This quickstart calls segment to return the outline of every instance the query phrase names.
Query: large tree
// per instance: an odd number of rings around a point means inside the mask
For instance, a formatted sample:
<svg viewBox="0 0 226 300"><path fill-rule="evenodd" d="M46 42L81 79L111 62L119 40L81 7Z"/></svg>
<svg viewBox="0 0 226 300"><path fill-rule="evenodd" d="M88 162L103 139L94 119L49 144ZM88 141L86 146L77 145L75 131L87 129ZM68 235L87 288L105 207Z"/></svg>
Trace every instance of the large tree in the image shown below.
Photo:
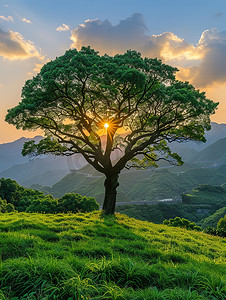
<svg viewBox="0 0 226 300"><path fill-rule="evenodd" d="M37 155L51 153L57 155L71 155L79 153L97 170L105 175L105 194L103 209L107 215L115 212L116 190L119 184L118 178L122 168L156 166L156 162L161 159L179 164L183 163L177 154L171 152L168 144L174 141L184 141L188 140L205 141L204 134L206 130L210 129L210 115L214 113L217 104L206 98L205 93L199 91L187 82L182 82L175 79L176 68L163 64L159 59L143 58L139 52L129 50L124 54L118 54L113 57L106 55L101 56L95 51L87 47L80 50L69 50L62 56L44 65L39 74L26 82L22 92L22 101L15 107L9 110L5 121L25 130L32 130L43 129L46 137L37 144L32 141L24 144L23 154ZM114 159L112 154L117 148L122 153L118 159Z"/></svg>

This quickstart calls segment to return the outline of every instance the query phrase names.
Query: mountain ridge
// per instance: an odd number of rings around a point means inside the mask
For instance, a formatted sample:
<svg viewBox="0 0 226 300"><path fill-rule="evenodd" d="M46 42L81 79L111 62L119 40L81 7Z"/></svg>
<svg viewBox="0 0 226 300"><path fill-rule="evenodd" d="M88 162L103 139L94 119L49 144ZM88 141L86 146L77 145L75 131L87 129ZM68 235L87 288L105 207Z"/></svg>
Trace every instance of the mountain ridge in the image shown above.
<svg viewBox="0 0 226 300"><path fill-rule="evenodd" d="M23 143L30 140L35 140L37 143L43 136L37 136L32 139L23 137L13 142L0 144L0 177L8 177L14 179L24 186L30 186L34 184L37 184L45 186L47 185L51 186L58 182L64 176L77 170L82 168L86 165L84 171L89 177L98 174L95 170L90 169L86 162L81 155L74 155L68 158L54 158L54 164L52 157L54 156L36 158L37 168L33 168L34 163L31 163L27 157L23 157L21 154ZM217 141L215 140L226 139L226 124L220 124L212 122L212 129L206 133L207 142L205 143L190 142L180 143L173 143L169 146L172 150L182 156L182 160L184 160L187 165L194 162L194 157L198 157L199 153ZM226 156L218 163L226 162ZM38 162L40 162L40 167L38 167ZM59 174L57 174L57 170L59 170ZM40 169L42 165L43 170Z"/></svg>

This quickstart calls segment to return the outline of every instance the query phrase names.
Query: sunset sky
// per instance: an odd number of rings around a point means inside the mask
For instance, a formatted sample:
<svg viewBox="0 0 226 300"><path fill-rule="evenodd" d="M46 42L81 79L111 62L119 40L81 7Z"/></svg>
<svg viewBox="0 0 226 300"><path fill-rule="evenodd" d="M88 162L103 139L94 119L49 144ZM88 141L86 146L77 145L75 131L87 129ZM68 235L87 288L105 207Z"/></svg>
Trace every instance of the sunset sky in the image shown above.
<svg viewBox="0 0 226 300"><path fill-rule="evenodd" d="M163 62L179 68L178 79L190 81L195 87L205 91L208 97L215 101L220 101L220 106L211 120L220 123L226 123L226 0L191 0L187 1L179 0L114 0L110 1L98 0L67 0L63 1L53 0L0 0L0 137L0 143L12 141L22 136L32 137L38 133L19 131L4 121L7 109L17 105L20 100L21 89L26 81L37 73L45 62L63 54L68 48L75 48L79 49L83 46L90 46L102 54L107 53L111 55L131 49L139 50L144 56L161 58Z"/></svg>

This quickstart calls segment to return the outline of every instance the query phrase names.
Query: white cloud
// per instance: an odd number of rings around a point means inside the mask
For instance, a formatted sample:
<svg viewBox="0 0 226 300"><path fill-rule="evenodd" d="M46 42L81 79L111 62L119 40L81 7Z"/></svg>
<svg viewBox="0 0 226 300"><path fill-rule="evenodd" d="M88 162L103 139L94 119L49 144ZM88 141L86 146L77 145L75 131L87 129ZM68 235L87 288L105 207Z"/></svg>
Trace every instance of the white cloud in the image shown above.
<svg viewBox="0 0 226 300"><path fill-rule="evenodd" d="M1 19L8 22L11 21L9 22L14 22L14 20L12 16L4 17L6 16L1 15L0 18Z"/></svg>
<svg viewBox="0 0 226 300"><path fill-rule="evenodd" d="M129 49L134 49L141 52L145 56L162 58L161 59L168 63L174 64L178 66L186 66L188 63L193 64L200 60L201 53L200 52L200 48L195 48L193 45L189 44L171 32L165 32L159 35L148 35L145 23L141 14L134 14L133 16L121 21L117 25L113 26L108 20L102 21L98 19L92 20L87 20L82 24L81 24L71 32L71 39L73 42L72 46L79 49L83 46L90 46L98 50L102 53L106 53L113 55L119 52L124 52Z"/></svg>
<svg viewBox="0 0 226 300"><path fill-rule="evenodd" d="M115 26L111 24L108 20L102 21L98 19L92 20L87 20L71 31L72 47L79 49L83 46L90 46L102 54L107 53L114 56L117 53L122 53L129 49L134 49L142 53L143 56L155 58L156 57L160 58L163 62L177 67L181 70L178 75L178 78L189 81L198 87L203 87L211 84L215 82L226 82L226 31L219 32L215 29L206 30L202 34L198 44L194 45L188 43L183 39L171 32L167 32L157 35L149 35L146 28L143 18L141 14L134 14L133 16L121 21Z"/></svg>
<svg viewBox="0 0 226 300"><path fill-rule="evenodd" d="M58 28L55 29L60 32L64 31L68 31L70 28L68 25L64 24L63 25L58 27Z"/></svg>
<svg viewBox="0 0 226 300"><path fill-rule="evenodd" d="M0 27L0 56L10 60L15 60L19 59L23 60L32 57L36 57L40 59L44 59L40 52L34 45L31 41L26 41L20 33L11 31L7 32L3 31Z"/></svg>
<svg viewBox="0 0 226 300"><path fill-rule="evenodd" d="M29 20L25 18L23 18L22 21L23 22L31 24L32 22Z"/></svg>
<svg viewBox="0 0 226 300"><path fill-rule="evenodd" d="M190 81L194 84L200 87L204 87L216 83L222 83L226 82L226 31L220 32L213 28L203 32L199 41L199 45L204 48L204 54L201 62L197 66L193 66L186 69L182 69L179 75L181 79Z"/></svg>

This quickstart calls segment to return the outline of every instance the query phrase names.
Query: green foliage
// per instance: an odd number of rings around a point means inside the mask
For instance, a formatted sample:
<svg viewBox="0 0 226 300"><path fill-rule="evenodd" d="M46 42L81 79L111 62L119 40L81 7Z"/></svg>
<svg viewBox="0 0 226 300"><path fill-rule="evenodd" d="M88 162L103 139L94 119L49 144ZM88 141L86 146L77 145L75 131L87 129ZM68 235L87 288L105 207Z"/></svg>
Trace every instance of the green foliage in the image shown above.
<svg viewBox="0 0 226 300"><path fill-rule="evenodd" d="M175 219L164 220L163 224L166 225L176 227L186 228L188 230L193 230L200 231L203 229L195 224L195 223L183 218L177 217L173 218Z"/></svg>
<svg viewBox="0 0 226 300"><path fill-rule="evenodd" d="M200 185L188 193L184 194L182 194L182 202L185 204L193 205L194 204L198 205L199 204L203 204L213 206L214 204L215 210L219 209L225 206L226 200L226 191L223 187L219 186L214 186L204 184L206 185Z"/></svg>
<svg viewBox="0 0 226 300"><path fill-rule="evenodd" d="M217 235L224 237L226 237L226 214L224 217L220 219L217 225Z"/></svg>
<svg viewBox="0 0 226 300"><path fill-rule="evenodd" d="M222 207L213 214L202 220L200 223L202 227L203 228L212 227L217 228L217 224L221 218L225 216L226 212L226 207Z"/></svg>
<svg viewBox="0 0 226 300"><path fill-rule="evenodd" d="M41 192L37 190L27 189L21 186L14 180L2 178L0 180L0 196L2 199L6 199L9 203L13 204L16 208L20 207L20 210L25 211L27 207L32 199L43 198L45 195Z"/></svg>
<svg viewBox="0 0 226 300"><path fill-rule="evenodd" d="M184 218L196 223L204 229L203 224L201 221L203 218L203 213L200 213L199 210L204 211L208 210L208 214L212 212L209 207L203 209L203 206L197 205L187 205L180 203L170 204L172 203L163 204L165 203L158 204L154 204L154 201L153 205L141 204L132 204L128 203L127 205L117 206L116 211L127 215L134 218L145 221L153 222L158 224L162 224L163 220L177 217ZM206 211L204 215L207 215ZM218 218L217 222L220 219ZM214 202L213 205L214 207Z"/></svg>
<svg viewBox="0 0 226 300"><path fill-rule="evenodd" d="M226 214L224 217L220 219L217 225L217 229L219 230L223 230L226 231Z"/></svg>
<svg viewBox="0 0 226 300"><path fill-rule="evenodd" d="M222 237L226 237L226 216L225 216L219 220L217 224L217 229L212 227L208 227L203 231L206 233L213 235Z"/></svg>
<svg viewBox="0 0 226 300"><path fill-rule="evenodd" d="M54 199L52 195L45 196L44 193L37 190L27 189L22 187L18 185L16 181L10 179L6 179L2 178L0 181L0 195L6 195L7 201L0 198L0 212L10 212L14 211L14 205L19 212L23 212L23 211L35 213L35 212L42 213L56 213L61 212L66 213L89 212L100 209L96 201L94 197L84 197L74 193L66 194L58 200L59 199Z"/></svg>
<svg viewBox="0 0 226 300"><path fill-rule="evenodd" d="M59 144L56 140L52 140L48 137L44 139L42 139L36 146L35 141L30 141L25 143L23 148L22 151L22 155L24 156L28 155L31 156L35 153L36 155L48 153L54 153L59 155L61 153L68 150L67 149L67 148Z"/></svg>
<svg viewBox="0 0 226 300"><path fill-rule="evenodd" d="M8 204L6 200L2 200L0 197L0 213L9 213L15 211L15 209L13 205L14 204L9 203Z"/></svg>
<svg viewBox="0 0 226 300"><path fill-rule="evenodd" d="M30 213L3 214L0 221L0 253L2 260L0 267L0 299L120 299L124 300L147 299L171 299L190 300L225 299L226 293L224 277L225 273L224 239L199 232L145 222L131 219L124 215L118 214L114 217L106 217L99 212L85 214L40 214Z"/></svg>
<svg viewBox="0 0 226 300"><path fill-rule="evenodd" d="M19 200L21 196L21 192L23 191L23 188L18 185L16 181L9 179L1 178L0 181L0 196L1 198L11 202L11 203L15 205L18 204Z"/></svg>
<svg viewBox="0 0 226 300"><path fill-rule="evenodd" d="M175 74L178 70L168 65L163 64L161 60L149 58L143 58L140 53L130 50L123 54L118 54L113 57L106 54L102 56L89 47L83 47L80 51L70 49L63 55L45 64L37 75L25 83L22 92L22 101L15 107L9 110L5 120L23 130L32 130L43 129L46 137L36 145L33 141L25 143L22 153L26 155L38 155L42 154L69 155L79 153L98 171L106 175L107 179L105 186L106 190L104 209L107 214L113 214L115 205L116 189L118 185L115 181L123 168L129 167L145 168L149 166L157 166L158 161L165 160L172 164L180 165L183 163L179 155L170 150L168 143L187 140L205 141L204 132L210 129L210 115L214 113L218 104L206 98L205 93L195 89L190 83L176 80ZM122 155L114 165L111 155L116 148L120 148ZM106 132L106 139L101 139L106 121L110 125ZM120 129L128 133L124 136L120 135ZM113 193L107 193L110 189Z"/></svg>
<svg viewBox="0 0 226 300"><path fill-rule="evenodd" d="M32 213L36 212L43 213L57 213L58 201L57 199L53 199L52 195L48 195L42 198L36 199L31 202L31 205L28 206L26 210L28 212L32 212Z"/></svg>
<svg viewBox="0 0 226 300"><path fill-rule="evenodd" d="M82 197L81 195L73 193L70 193L66 194L58 200L58 206L57 208L58 212L64 213L67 212L75 213L80 212L89 212L100 209L99 208L99 206L96 201L95 198L89 197Z"/></svg>
<svg viewBox="0 0 226 300"><path fill-rule="evenodd" d="M217 231L216 228L210 227L208 227L204 229L205 234L206 233L209 234L216 236L217 235Z"/></svg>
<svg viewBox="0 0 226 300"><path fill-rule="evenodd" d="M204 184L200 185L196 188L199 191L203 191L213 193L226 194L226 190L223 187L219 186L215 186Z"/></svg>

